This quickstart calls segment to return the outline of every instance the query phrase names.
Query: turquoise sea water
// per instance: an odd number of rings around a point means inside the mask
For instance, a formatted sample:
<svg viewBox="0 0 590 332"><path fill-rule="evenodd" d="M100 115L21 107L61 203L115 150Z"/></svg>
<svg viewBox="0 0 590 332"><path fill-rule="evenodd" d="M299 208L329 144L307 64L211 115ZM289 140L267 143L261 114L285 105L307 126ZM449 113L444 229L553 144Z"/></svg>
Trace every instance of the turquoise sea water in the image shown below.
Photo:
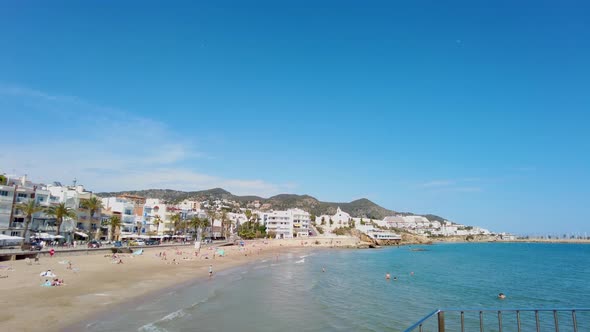
<svg viewBox="0 0 590 332"><path fill-rule="evenodd" d="M318 250L311 252L282 254L278 262L259 260L246 266L218 273L213 280L198 280L181 288L131 304L124 305L109 315L89 322L87 329L91 331L400 331L436 308L477 307L502 308L533 307L590 307L590 245L562 244L517 244L489 243L483 244L440 244L429 246L394 247L375 250ZM590 331L590 316L579 313L580 331ZM497 321L492 316L484 318L487 331L497 331ZM525 331L530 329L533 316L523 315ZM505 326L516 323L512 316L504 316ZM453 331L453 317L447 317L448 331ZM386 281L384 277L387 272L399 280ZM496 299L499 291L508 295L506 300ZM560 317L560 321L566 330L568 316ZM548 323L553 323L552 316L541 316ZM474 317L467 316L467 323L476 323ZM422 247L427 251L411 251ZM506 327L509 332L517 329ZM434 330L432 326L427 326L427 330Z"/></svg>

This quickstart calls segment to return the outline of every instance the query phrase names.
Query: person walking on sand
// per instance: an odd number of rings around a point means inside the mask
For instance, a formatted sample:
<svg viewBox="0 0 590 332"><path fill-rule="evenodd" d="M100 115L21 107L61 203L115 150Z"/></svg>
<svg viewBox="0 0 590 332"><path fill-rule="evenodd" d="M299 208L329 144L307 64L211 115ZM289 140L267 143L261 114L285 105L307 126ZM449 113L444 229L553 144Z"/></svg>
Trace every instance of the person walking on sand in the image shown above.
<svg viewBox="0 0 590 332"><path fill-rule="evenodd" d="M211 279L213 274L213 270L212 265L209 265L209 279Z"/></svg>
<svg viewBox="0 0 590 332"><path fill-rule="evenodd" d="M51 248L49 252L51 258L54 256L55 252L54 248Z"/></svg>

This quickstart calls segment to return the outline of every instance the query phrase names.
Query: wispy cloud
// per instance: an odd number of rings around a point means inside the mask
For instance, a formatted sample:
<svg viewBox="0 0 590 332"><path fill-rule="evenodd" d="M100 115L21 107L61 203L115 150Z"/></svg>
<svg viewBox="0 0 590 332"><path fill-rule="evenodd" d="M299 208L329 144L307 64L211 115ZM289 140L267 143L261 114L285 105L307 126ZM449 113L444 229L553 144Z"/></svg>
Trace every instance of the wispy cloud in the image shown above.
<svg viewBox="0 0 590 332"><path fill-rule="evenodd" d="M430 188L447 187L452 185L456 183L452 180L432 180L434 181L430 181L420 184L419 186L423 188Z"/></svg>
<svg viewBox="0 0 590 332"><path fill-rule="evenodd" d="M207 156L196 148L199 143L187 137L178 137L166 124L110 107L94 104L76 96L56 95L23 87L0 84L0 98L11 105L14 112L23 112L23 121L37 116L60 117L63 127L32 128L36 134L35 138L12 141L0 141L0 172L27 174L38 180L46 182L58 181L67 182L76 178L92 191L109 191L135 189L164 188L183 190L196 190L217 187L222 187L238 194L274 195L292 188L294 184L276 184L257 179L239 179L208 175L189 165L198 164L198 160Z"/></svg>
<svg viewBox="0 0 590 332"><path fill-rule="evenodd" d="M416 187L419 189L426 190L432 192L473 192L480 192L484 189L474 184L482 183L480 178L462 178L460 179L443 179L427 181L419 184Z"/></svg>

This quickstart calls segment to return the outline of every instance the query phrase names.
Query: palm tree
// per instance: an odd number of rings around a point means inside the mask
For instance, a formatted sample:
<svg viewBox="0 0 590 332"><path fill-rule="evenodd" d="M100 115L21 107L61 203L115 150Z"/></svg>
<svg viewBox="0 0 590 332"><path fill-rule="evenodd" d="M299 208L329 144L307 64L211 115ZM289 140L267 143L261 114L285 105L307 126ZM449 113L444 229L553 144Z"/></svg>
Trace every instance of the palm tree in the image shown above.
<svg viewBox="0 0 590 332"><path fill-rule="evenodd" d="M194 229L194 231L196 238L198 238L199 230L200 229L205 228L208 223L206 219L201 219L196 216L195 216L188 220L187 223L187 227Z"/></svg>
<svg viewBox="0 0 590 332"><path fill-rule="evenodd" d="M229 229L232 223L231 220L230 221L227 217L227 215L225 211L222 214L221 219L222 217L222 228L224 231L224 237L226 240L228 239Z"/></svg>
<svg viewBox="0 0 590 332"><path fill-rule="evenodd" d="M67 207L65 203L59 203L59 204L48 207L45 211L46 214L55 218L56 220L56 227L57 225L56 235L60 235L60 228L65 218L69 218L73 219L77 217L74 209Z"/></svg>
<svg viewBox="0 0 590 332"><path fill-rule="evenodd" d="M90 221L90 227L92 224L92 222L94 218L95 213L103 208L102 200L95 196L92 196L92 197L88 199L81 202L81 204L83 208L88 210L89 211ZM97 227L95 231L95 237L96 239L96 234L100 229L100 227Z"/></svg>
<svg viewBox="0 0 590 332"><path fill-rule="evenodd" d="M110 236L110 241L113 241L116 229L120 227L122 223L120 217L116 215L114 215L110 217L107 224L109 225L111 229Z"/></svg>
<svg viewBox="0 0 590 332"><path fill-rule="evenodd" d="M174 233L176 233L176 230L179 225L180 227L181 221L181 216L178 212L178 214L175 214L170 217L170 220L173 224L174 229Z"/></svg>
<svg viewBox="0 0 590 332"><path fill-rule="evenodd" d="M136 224L137 230L137 234L140 235L141 235L142 221L137 221Z"/></svg>
<svg viewBox="0 0 590 332"><path fill-rule="evenodd" d="M195 235L198 231L198 227L199 228L201 222L199 218L195 216L188 221L188 226L194 229Z"/></svg>
<svg viewBox="0 0 590 332"><path fill-rule="evenodd" d="M159 224L162 223L161 218L160 220L160 216L156 215L153 220L153 223L156 227L156 232L158 232Z"/></svg>
<svg viewBox="0 0 590 332"><path fill-rule="evenodd" d="M213 227L215 218L217 218L217 214L216 211L212 210L208 210L207 213L210 223L211 228L211 232L210 236L213 237Z"/></svg>
<svg viewBox="0 0 590 332"><path fill-rule="evenodd" d="M28 229L32 219L33 215L38 212L43 211L43 207L37 204L37 203L33 198L26 203L21 203L16 205L16 209L22 211L26 216L23 235L23 239L21 243L21 248L24 247L25 242L28 237L27 236Z"/></svg>

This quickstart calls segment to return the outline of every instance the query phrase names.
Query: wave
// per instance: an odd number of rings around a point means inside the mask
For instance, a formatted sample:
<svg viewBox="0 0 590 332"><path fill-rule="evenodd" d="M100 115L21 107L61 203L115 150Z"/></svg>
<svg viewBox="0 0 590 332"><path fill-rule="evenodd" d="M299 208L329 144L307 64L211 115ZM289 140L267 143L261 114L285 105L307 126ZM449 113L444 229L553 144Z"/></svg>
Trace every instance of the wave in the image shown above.
<svg viewBox="0 0 590 332"><path fill-rule="evenodd" d="M137 330L140 332L168 332L165 328L156 325L160 324L173 321L191 315L190 312L195 309L199 306L208 302L218 296L218 292L214 289L210 295L199 301L194 303L189 306L175 311L167 315L156 321L146 324L142 326Z"/></svg>
<svg viewBox="0 0 590 332"><path fill-rule="evenodd" d="M178 310L173 312L165 316L157 321L144 325L138 329L138 331L143 332L163 332L167 331L166 329L156 326L156 324L175 320L179 318L181 318L187 315L187 314L184 309L180 309Z"/></svg>
<svg viewBox="0 0 590 332"><path fill-rule="evenodd" d="M302 258L302 259L295 262L295 264L300 264L305 262L305 258Z"/></svg>

